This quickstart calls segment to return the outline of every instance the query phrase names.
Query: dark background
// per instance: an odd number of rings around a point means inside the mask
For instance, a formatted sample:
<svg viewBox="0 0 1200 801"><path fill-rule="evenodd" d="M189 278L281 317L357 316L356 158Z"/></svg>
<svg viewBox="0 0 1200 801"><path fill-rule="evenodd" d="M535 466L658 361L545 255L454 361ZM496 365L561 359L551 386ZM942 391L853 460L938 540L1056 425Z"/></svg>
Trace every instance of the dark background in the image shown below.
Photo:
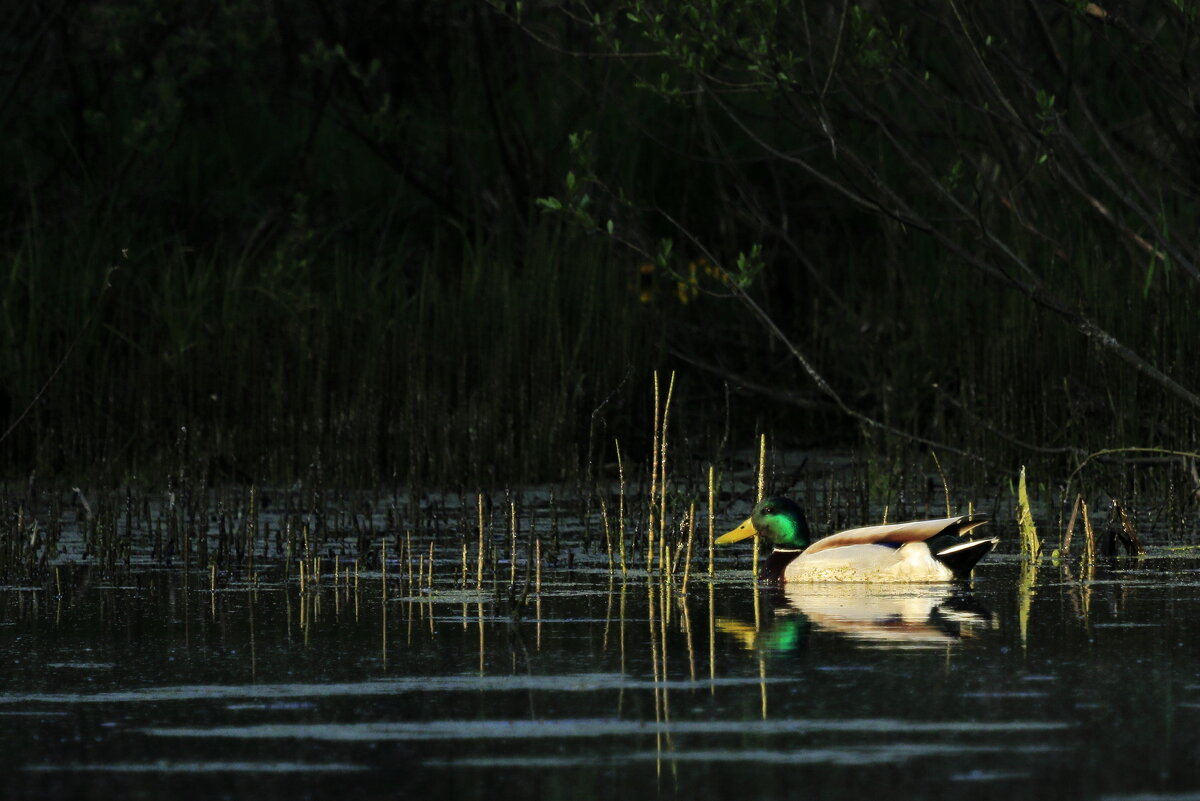
<svg viewBox="0 0 1200 801"><path fill-rule="evenodd" d="M1195 9L1175 2L875 3L689 2L684 3L276 2L55 2L19 4L0 26L0 249L0 469L10 476L154 476L182 459L199 461L212 480L279 480L320 469L336 480L496 484L587 477L615 460L614 439L637 456L650 450L653 371L678 374L673 403L677 454L712 460L766 432L781 446L858 448L991 471L1029 463L1067 472L1101 449L1148 447L1111 454L1107 462L1136 473L1159 463L1190 482L1177 454L1196 448L1197 128Z"/></svg>

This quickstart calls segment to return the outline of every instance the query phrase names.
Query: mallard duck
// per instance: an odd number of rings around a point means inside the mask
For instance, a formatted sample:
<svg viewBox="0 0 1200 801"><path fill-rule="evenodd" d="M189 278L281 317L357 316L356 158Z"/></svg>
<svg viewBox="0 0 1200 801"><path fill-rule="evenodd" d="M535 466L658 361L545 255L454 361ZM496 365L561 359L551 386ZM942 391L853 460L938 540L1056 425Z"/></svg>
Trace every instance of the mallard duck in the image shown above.
<svg viewBox="0 0 1200 801"><path fill-rule="evenodd" d="M747 520L715 541L719 546L758 536L773 545L765 565L765 579L777 581L804 582L842 581L847 582L942 582L969 577L974 565L998 543L997 538L965 540L961 536L987 521L981 518L957 517L864 527L842 531L812 542L802 507L787 498L775 497L761 501Z"/></svg>

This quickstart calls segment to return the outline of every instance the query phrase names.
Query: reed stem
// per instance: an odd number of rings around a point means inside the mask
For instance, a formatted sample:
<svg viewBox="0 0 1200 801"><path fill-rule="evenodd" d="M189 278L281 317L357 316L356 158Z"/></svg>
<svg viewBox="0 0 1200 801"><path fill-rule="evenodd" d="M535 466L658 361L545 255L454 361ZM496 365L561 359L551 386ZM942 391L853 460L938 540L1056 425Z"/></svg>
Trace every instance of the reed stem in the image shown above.
<svg viewBox="0 0 1200 801"><path fill-rule="evenodd" d="M714 524L715 491L714 480L714 467L710 464L708 469L707 494L708 549L708 574L711 578L715 575L714 560L715 529Z"/></svg>
<svg viewBox="0 0 1200 801"><path fill-rule="evenodd" d="M660 393L658 373L656 370L653 374L653 394L654 410L649 508L647 535L647 573L652 572L653 566L655 542L656 518L655 501L657 497L658 487L660 420Z"/></svg>
<svg viewBox="0 0 1200 801"><path fill-rule="evenodd" d="M755 506L765 498L765 468L766 446L766 438L765 433L760 435L759 459L758 460ZM753 539L752 561L752 577L757 580L759 573L759 558L760 552L759 539L756 535Z"/></svg>
<svg viewBox="0 0 1200 801"><path fill-rule="evenodd" d="M481 493L477 495L478 531L478 546L476 580L476 590L482 592L483 587L485 538L484 527L484 516L483 497Z"/></svg>
<svg viewBox="0 0 1200 801"><path fill-rule="evenodd" d="M618 508L618 548L621 571L624 577L627 573L625 534L625 477L619 440L614 440L618 467L619 485Z"/></svg>

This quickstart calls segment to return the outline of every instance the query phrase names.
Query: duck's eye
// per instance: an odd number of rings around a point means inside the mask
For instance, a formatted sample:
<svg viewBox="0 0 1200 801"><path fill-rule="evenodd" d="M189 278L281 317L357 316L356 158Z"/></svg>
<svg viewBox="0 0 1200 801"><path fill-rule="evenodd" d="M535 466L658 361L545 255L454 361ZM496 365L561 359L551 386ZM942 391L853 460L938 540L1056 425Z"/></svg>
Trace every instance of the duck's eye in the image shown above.
<svg viewBox="0 0 1200 801"><path fill-rule="evenodd" d="M772 515L776 513L775 507L769 506L762 510L763 515Z"/></svg>

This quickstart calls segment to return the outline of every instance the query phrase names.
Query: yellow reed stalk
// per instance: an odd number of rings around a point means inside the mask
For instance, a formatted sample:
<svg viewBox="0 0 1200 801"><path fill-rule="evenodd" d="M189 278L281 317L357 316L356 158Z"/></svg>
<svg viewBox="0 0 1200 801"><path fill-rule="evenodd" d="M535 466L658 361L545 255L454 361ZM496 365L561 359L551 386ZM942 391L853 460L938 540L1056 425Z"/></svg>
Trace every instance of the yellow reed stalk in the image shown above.
<svg viewBox="0 0 1200 801"><path fill-rule="evenodd" d="M386 538L381 543L381 552L382 578L381 582L382 588L381 619L381 641L380 645L381 649L381 661L386 669L388 661L388 636L387 613L386 574Z"/></svg>
<svg viewBox="0 0 1200 801"><path fill-rule="evenodd" d="M765 434L761 434L759 454L755 506L765 498L765 471L766 439ZM759 573L759 539L756 535L753 539L752 561L752 576L756 580Z"/></svg>
<svg viewBox="0 0 1200 801"><path fill-rule="evenodd" d="M684 569L683 578L681 584L681 592L686 597L688 580L690 571L690 565L692 558L693 543L695 531L695 502L690 504L688 515L688 535L686 545L686 552L684 560Z"/></svg>
<svg viewBox="0 0 1200 801"><path fill-rule="evenodd" d="M515 586L516 582L517 548L517 524L515 506L515 501L510 501L510 584Z"/></svg>
<svg viewBox="0 0 1200 801"><path fill-rule="evenodd" d="M688 650L689 674L690 680L694 683L696 680L696 675L695 654L690 617L690 606L685 595L682 600L682 623L686 638L687 652Z"/></svg>
<svg viewBox="0 0 1200 801"><path fill-rule="evenodd" d="M383 601L387 601L387 555L386 538L381 540L381 594ZM385 629L385 638L386 636L386 627Z"/></svg>
<svg viewBox="0 0 1200 801"><path fill-rule="evenodd" d="M667 451L669 411L675 382L675 372L672 371L663 408L662 423L662 432L660 440L660 451L661 465L659 471L659 486L660 492L658 521L660 548L665 548L666 544L665 529L665 509L668 486L667 477ZM663 554L660 553L660 568Z"/></svg>
<svg viewBox="0 0 1200 801"><path fill-rule="evenodd" d="M707 510L708 532L708 575L711 577L715 575L714 562L714 552L715 534L714 521L715 509L714 511L715 500L714 467L710 464L708 471L708 501Z"/></svg>
<svg viewBox="0 0 1200 801"><path fill-rule="evenodd" d="M653 389L654 411L652 447L650 495L649 496L649 512L647 534L647 573L652 572L653 567L656 523L656 513L655 502L657 495L659 461L660 411L660 393L658 375L656 370L653 374Z"/></svg>
<svg viewBox="0 0 1200 801"><path fill-rule="evenodd" d="M656 606L657 602L656 594L652 583L648 579L647 584L650 646L652 662L653 693L656 724L662 722L662 706L659 663L659 649L657 639L658 631ZM662 735L661 726L656 726L656 748L661 751L661 739Z"/></svg>
<svg viewBox="0 0 1200 801"><path fill-rule="evenodd" d="M948 488L948 483L942 468L936 452L931 450L930 452L942 482L944 493L946 517L951 517L951 507L950 496Z"/></svg>
<svg viewBox="0 0 1200 801"><path fill-rule="evenodd" d="M1094 566L1096 554L1096 546L1094 532L1090 519L1087 506L1086 501L1081 501L1082 518L1085 537L1085 549L1082 558L1082 564L1083 572L1090 572Z"/></svg>
<svg viewBox="0 0 1200 801"><path fill-rule="evenodd" d="M1082 501L1082 496L1078 494L1073 504L1071 513L1067 527L1065 532L1062 536L1060 543L1059 554L1065 560L1068 556L1071 543L1075 527L1079 514Z"/></svg>
<svg viewBox="0 0 1200 801"><path fill-rule="evenodd" d="M761 716L764 721L768 718L768 700L766 676L765 658L761 653L758 658L759 675L760 681L759 685L760 691Z"/></svg>
<svg viewBox="0 0 1200 801"><path fill-rule="evenodd" d="M412 531L406 531L402 554L399 559L403 580L406 585L406 594L412 594L414 585L413 574L413 564Z"/></svg>
<svg viewBox="0 0 1200 801"><path fill-rule="evenodd" d="M619 481L618 516L618 546L621 571L624 577L627 572L627 568L625 552L625 478L619 440L614 440L617 458Z"/></svg>
<svg viewBox="0 0 1200 801"><path fill-rule="evenodd" d="M708 601L709 645L710 689L710 694L715 695L716 686L715 683L715 585L711 582L708 587L709 596Z"/></svg>
<svg viewBox="0 0 1200 801"><path fill-rule="evenodd" d="M477 591L482 591L482 587L484 568L484 555L485 543L484 522L483 499L482 494L477 494L477 500L478 522L478 547L476 581L476 587Z"/></svg>
<svg viewBox="0 0 1200 801"><path fill-rule="evenodd" d="M659 642L662 650L661 657L661 673L663 684L663 722L669 722L669 700L667 682L669 677L668 666L668 639L667 634L671 605L667 587L663 583L660 598L662 612L660 616L660 626L661 630ZM669 729L666 735L669 744L670 736Z"/></svg>
<svg viewBox="0 0 1200 801"><path fill-rule="evenodd" d="M609 573L611 577L615 570L613 548L608 510L604 497L602 494L599 499L602 526L604 537Z"/></svg>

